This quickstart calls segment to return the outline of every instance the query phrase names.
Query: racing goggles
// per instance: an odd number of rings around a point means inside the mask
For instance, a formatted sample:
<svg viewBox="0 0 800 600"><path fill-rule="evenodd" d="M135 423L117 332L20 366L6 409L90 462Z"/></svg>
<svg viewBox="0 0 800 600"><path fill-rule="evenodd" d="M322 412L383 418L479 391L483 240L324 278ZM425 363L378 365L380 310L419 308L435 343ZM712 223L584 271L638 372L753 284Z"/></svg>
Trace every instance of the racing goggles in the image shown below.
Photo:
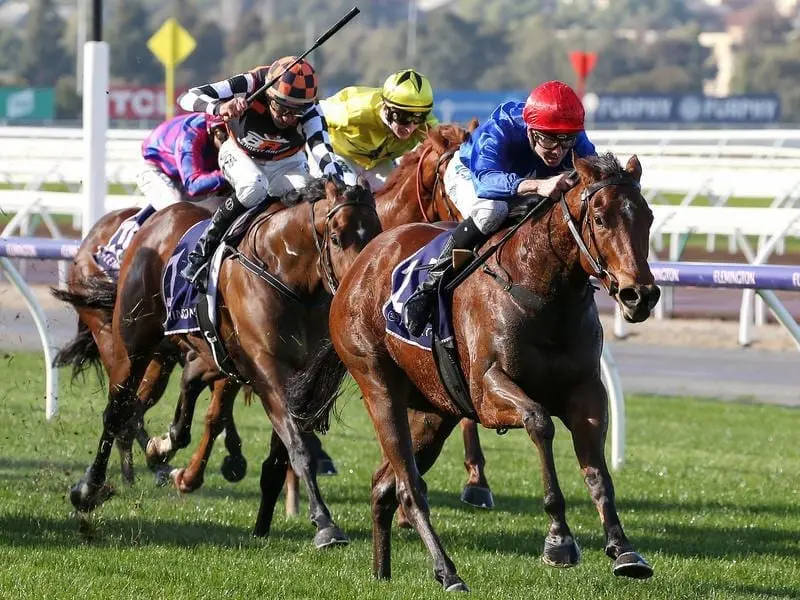
<svg viewBox="0 0 800 600"><path fill-rule="evenodd" d="M291 107L283 105L271 98L270 104L273 111L277 116L285 118L299 118L308 110L308 106Z"/></svg>
<svg viewBox="0 0 800 600"><path fill-rule="evenodd" d="M411 112L391 107L389 107L388 116L389 121L401 125L420 125L426 122L429 112Z"/></svg>
<svg viewBox="0 0 800 600"><path fill-rule="evenodd" d="M537 131L531 130L531 135L534 142L547 150L552 150L558 147L565 149L570 149L576 145L578 134L545 134Z"/></svg>

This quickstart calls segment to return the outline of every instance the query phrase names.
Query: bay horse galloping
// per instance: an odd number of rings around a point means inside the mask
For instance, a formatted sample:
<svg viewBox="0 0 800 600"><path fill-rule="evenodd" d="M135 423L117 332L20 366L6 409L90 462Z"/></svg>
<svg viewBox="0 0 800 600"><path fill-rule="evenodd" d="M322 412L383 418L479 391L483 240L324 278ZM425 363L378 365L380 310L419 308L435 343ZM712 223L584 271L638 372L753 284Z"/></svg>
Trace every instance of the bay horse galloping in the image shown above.
<svg viewBox="0 0 800 600"><path fill-rule="evenodd" d="M541 200L512 210L512 216L526 214L514 227L496 233L484 246L490 254L484 269L470 274L452 293L452 327L459 360L479 422L489 429L524 428L538 449L544 485L544 507L551 523L544 543L543 562L564 567L579 563L580 553L565 516L565 501L556 476L553 451L554 417L561 419L570 431L579 465L605 531L605 553L614 560L613 573L636 578L650 577L653 570L625 536L616 510L614 489L603 452L608 420L607 396L599 374L603 335L589 275L596 275L632 323L646 320L660 297L647 262L649 231L654 217L640 191L641 164L634 155L623 169L612 154L575 160L579 183L558 201ZM431 353L388 334L383 308L391 295L392 270L443 231L431 225L411 225L384 232L361 253L333 299L330 315L332 349L322 350L292 387L289 398L292 412L308 424L324 425L336 395L335 382L318 380L318 373L346 367L360 387L382 449L383 462L372 478L373 571L377 578L391 577L390 524L399 503L433 558L434 576L447 591L467 591L432 525L422 476L434 464L446 439L463 414L442 386Z"/></svg>
<svg viewBox="0 0 800 600"><path fill-rule="evenodd" d="M284 389L287 378L304 366L308 356L327 334L329 298L361 249L381 230L370 189L359 186L339 188L331 181L315 180L306 189L288 194L257 216L246 228L234 259L223 262L219 274L220 334L239 374L252 384L274 426L269 457L263 462L261 478L262 497L254 534L268 535L279 486L270 485L273 480L282 480L288 463L303 477L310 500L311 519L317 528L315 544L319 547L348 541L333 521L319 491L308 445L309 435L303 434L285 408ZM109 398L103 421L103 431L95 461L71 491L71 501L78 510L92 510L108 496L104 475L113 438L126 435L125 429L142 418L135 394L154 352L164 340L165 309L161 286L163 272L184 232L209 215L205 210L179 203L155 214L142 226L125 255L115 293L106 294L115 300L112 327L114 358L109 377ZM169 336L173 341L198 353L207 364L214 364L210 350L200 333ZM240 383L219 373L214 393L226 395L229 385L237 389Z"/></svg>
<svg viewBox="0 0 800 600"><path fill-rule="evenodd" d="M441 221L461 221L463 217L444 190L444 173L453 155L479 124L477 119L472 119L466 129L450 124L441 125L429 131L428 136L415 150L404 155L400 164L390 175L384 188L375 194L376 204L384 231L406 224L423 222L430 223ZM463 462L469 476L460 496L465 503L482 508L493 508L494 500L485 472L485 458L480 444L476 422L465 417L460 423L465 452ZM405 526L406 522L401 511L399 522Z"/></svg>

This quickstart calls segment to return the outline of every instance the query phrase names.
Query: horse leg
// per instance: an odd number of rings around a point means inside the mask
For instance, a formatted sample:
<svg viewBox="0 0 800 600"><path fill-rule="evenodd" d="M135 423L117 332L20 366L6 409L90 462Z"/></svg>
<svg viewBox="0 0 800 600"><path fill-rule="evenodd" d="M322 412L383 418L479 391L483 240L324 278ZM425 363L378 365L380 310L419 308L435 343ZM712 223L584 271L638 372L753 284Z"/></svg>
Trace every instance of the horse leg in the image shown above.
<svg viewBox="0 0 800 600"><path fill-rule="evenodd" d="M103 414L103 429L94 462L90 466L78 482L71 489L70 498L73 505L78 511L88 512L100 505L113 494L112 488L105 482L108 462L115 437L130 437L129 428L141 418L141 411L135 393L148 365L152 349L145 346L131 353L131 359L124 347L117 354L117 360L110 374L108 402ZM119 346L123 346L120 339Z"/></svg>
<svg viewBox="0 0 800 600"><path fill-rule="evenodd" d="M222 407L225 432L225 437L224 441L226 449L228 453L223 459L220 469L223 476L228 482L237 482L242 480L246 474L247 470L247 462L242 452L242 440L236 428L233 416L233 401L229 402L224 402ZM236 391L232 393L234 397L241 387L234 382L230 382L229 385L237 385Z"/></svg>
<svg viewBox="0 0 800 600"><path fill-rule="evenodd" d="M613 573L617 575L640 579L649 578L653 573L653 569L643 557L636 551L625 535L616 508L613 482L606 463L604 451L608 420L607 397L605 389L599 379L593 379L570 396L567 414L565 421L572 434L573 444L586 486L597 509L605 534L606 542L605 553L614 560Z"/></svg>
<svg viewBox="0 0 800 600"><path fill-rule="evenodd" d="M285 513L287 517L296 517L299 513L299 480L295 472L287 464L287 468L285 476L285 493L286 497L285 506Z"/></svg>
<svg viewBox="0 0 800 600"><path fill-rule="evenodd" d="M273 425L273 430L277 432L288 451L291 468L305 484L309 502L310 519L317 529L314 539L315 547L322 548L337 544L348 544L349 540L342 530L336 525L322 497L316 478L316 466L315 456L311 449L311 434L302 433L296 422L288 413L282 383L285 379L274 364L254 364L258 374L253 384ZM274 503L266 502L266 496L272 494L271 488L276 482L269 482L262 476L261 480L262 500L254 532L254 536L263 536L268 533L263 524L271 522L271 515L266 514L274 509ZM285 473L280 473L277 484L279 491L284 481Z"/></svg>
<svg viewBox="0 0 800 600"><path fill-rule="evenodd" d="M263 537L268 536L271 528L271 524L274 513L274 508L281 491L283 478L287 472L293 472L289 466L289 456L286 446L273 428L270 446L270 453L262 464L260 484L262 492L261 503L254 534Z"/></svg>
<svg viewBox="0 0 800 600"><path fill-rule="evenodd" d="M580 560L580 551L567 523L565 511L565 500L557 478L553 452L553 441L555 433L555 426L549 413L543 406L530 398L498 366L492 366L484 376L484 401L498 407L506 406L521 415L525 429L537 448L541 462L544 493L544 508L550 519L551 523L545 542L542 561L551 566L568 567L577 565Z"/></svg>
<svg viewBox="0 0 800 600"><path fill-rule="evenodd" d="M379 359L377 363L368 363L349 370L362 391L364 402L373 424L387 464L373 476L372 507L373 533L373 571L376 578L387 579L391 576L390 545L390 526L396 502L403 506L405 514L420 536L432 558L435 578L449 591L467 591L467 587L457 574L456 567L445 551L441 542L430 521L430 513L422 480L415 458L407 409L411 395L420 394L401 369L387 358ZM393 494L390 470L394 472L394 485L396 489L396 498L390 499Z"/></svg>
<svg viewBox="0 0 800 600"><path fill-rule="evenodd" d="M239 385L230 378L221 378L213 382L212 399L206 414L204 435L191 459L188 467L173 472L173 478L176 486L181 492L188 493L197 489L203 484L205 468L216 438L224 429L225 423L223 416L232 404L239 389Z"/></svg>
<svg viewBox="0 0 800 600"><path fill-rule="evenodd" d="M479 508L490 509L494 507L494 501L492 493L485 475L485 457L482 451L478 434L477 423L470 419L462 419L460 423L463 437L465 452L465 460L464 465L468 474L468 479L462 492L461 500L466 503Z"/></svg>
<svg viewBox="0 0 800 600"><path fill-rule="evenodd" d="M372 499L374 575L379 578L389 578L391 574L391 552L390 527L393 514L398 507L402 508L400 496L397 491L397 477L386 458L373 477ZM445 417L440 414L414 410L408 410L408 418L411 438L416 449L414 459L420 475L419 484L427 508L427 487L422 477L434 464L457 421L456 417ZM435 577L448 591L469 591L465 583L459 578L453 579L452 575L440 570L435 569Z"/></svg>
<svg viewBox="0 0 800 600"><path fill-rule="evenodd" d="M148 465L152 470L168 463L178 450L187 447L191 441L191 434L190 430L197 399L208 383L202 378L208 370L206 363L191 351L187 356L187 360L182 373L179 401L176 407L172 423L167 433L161 436L148 439L145 451Z"/></svg>

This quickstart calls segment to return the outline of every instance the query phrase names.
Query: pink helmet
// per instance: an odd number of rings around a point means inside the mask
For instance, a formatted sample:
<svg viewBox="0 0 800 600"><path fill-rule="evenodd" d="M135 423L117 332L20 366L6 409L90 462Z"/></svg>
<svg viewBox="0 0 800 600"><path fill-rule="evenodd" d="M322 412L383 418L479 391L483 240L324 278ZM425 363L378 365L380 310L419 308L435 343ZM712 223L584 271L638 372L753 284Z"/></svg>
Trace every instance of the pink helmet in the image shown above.
<svg viewBox="0 0 800 600"><path fill-rule="evenodd" d="M581 101L571 87L560 81L548 81L533 89L526 102L523 111L523 118L528 127L538 131L552 133L578 133L584 130L584 120L585 112Z"/></svg>
<svg viewBox="0 0 800 600"><path fill-rule="evenodd" d="M207 129L210 134L215 128L221 127L225 127L226 123L223 117L219 115L208 115L206 121Z"/></svg>

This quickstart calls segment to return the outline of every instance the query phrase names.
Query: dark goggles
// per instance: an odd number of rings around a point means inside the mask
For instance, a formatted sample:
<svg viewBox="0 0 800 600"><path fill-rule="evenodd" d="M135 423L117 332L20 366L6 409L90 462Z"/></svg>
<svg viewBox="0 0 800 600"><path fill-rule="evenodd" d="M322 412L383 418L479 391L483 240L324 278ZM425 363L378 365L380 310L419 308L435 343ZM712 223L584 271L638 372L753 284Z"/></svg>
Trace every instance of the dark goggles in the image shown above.
<svg viewBox="0 0 800 600"><path fill-rule="evenodd" d="M289 118L299 118L305 113L308 107L289 107L281 104L274 100L269 101L273 112L280 117Z"/></svg>
<svg viewBox="0 0 800 600"><path fill-rule="evenodd" d="M546 134L536 131L530 130L531 137L536 144L547 150L552 150L558 147L565 149L570 149L576 145L578 134Z"/></svg>
<svg viewBox="0 0 800 600"><path fill-rule="evenodd" d="M426 122L429 112L412 112L390 107L388 111L388 118L390 122L396 123L402 125L420 125Z"/></svg>

